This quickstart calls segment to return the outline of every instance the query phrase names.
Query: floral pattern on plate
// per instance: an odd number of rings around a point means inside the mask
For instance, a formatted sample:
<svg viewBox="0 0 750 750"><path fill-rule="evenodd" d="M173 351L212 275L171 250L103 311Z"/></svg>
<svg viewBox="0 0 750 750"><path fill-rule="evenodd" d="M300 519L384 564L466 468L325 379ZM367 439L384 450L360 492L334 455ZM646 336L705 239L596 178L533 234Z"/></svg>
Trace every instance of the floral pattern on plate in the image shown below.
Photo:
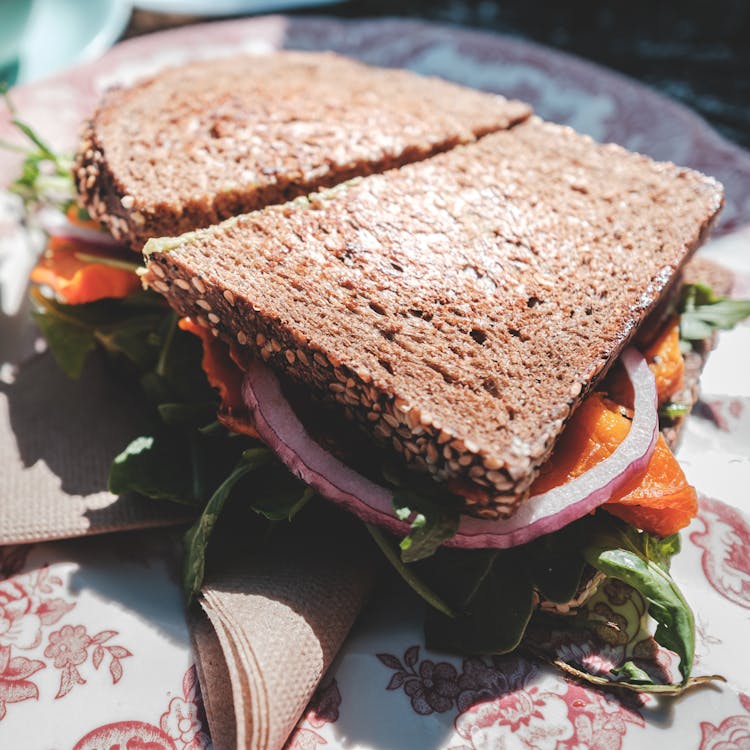
<svg viewBox="0 0 750 750"><path fill-rule="evenodd" d="M98 750L102 748L128 748L148 750L208 750L211 746L210 740L204 729L206 722L194 665L185 672L182 684L182 696L176 696L171 699L166 711L161 715L158 726L142 721L122 721L101 726L90 731L76 743L73 750Z"/></svg>
<svg viewBox="0 0 750 750"><path fill-rule="evenodd" d="M164 750L206 750L210 745L192 661L175 568L177 558L171 537L150 532L139 532L85 540L0 548L0 746L44 748L64 748L135 747Z"/></svg>
<svg viewBox="0 0 750 750"><path fill-rule="evenodd" d="M700 502L700 510L698 518L703 527L703 531L693 531L690 535L690 541L703 550L701 562L704 574L715 590L729 600L746 609L750 609L750 525L739 511L719 501L703 497Z"/></svg>
<svg viewBox="0 0 750 750"><path fill-rule="evenodd" d="M383 664L394 671L386 689L395 690L401 688L409 698L412 710L422 715L453 710L456 715L453 722L456 736L450 743L451 750L483 750L487 748L550 750L582 750L586 748L601 750L619 750L630 725L644 728L645 722L633 701L628 705L607 693L555 678L528 659L515 655L489 658L473 657L464 659L459 670L450 662L419 658L420 647L412 644L404 653L402 659L392 654L383 653L376 655Z"/></svg>

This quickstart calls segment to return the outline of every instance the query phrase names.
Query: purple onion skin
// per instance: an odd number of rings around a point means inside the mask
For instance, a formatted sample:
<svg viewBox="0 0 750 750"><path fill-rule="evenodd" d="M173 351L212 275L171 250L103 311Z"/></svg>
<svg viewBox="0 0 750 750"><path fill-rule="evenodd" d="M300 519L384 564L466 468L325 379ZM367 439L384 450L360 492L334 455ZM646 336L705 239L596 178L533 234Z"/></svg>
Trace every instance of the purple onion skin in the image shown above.
<svg viewBox="0 0 750 750"><path fill-rule="evenodd" d="M492 521L463 516L457 534L445 543L450 547L503 549L521 545L558 530L588 514L607 501L629 482L634 475L644 471L652 456L658 433L657 397L655 380L645 360L638 351L631 347L622 352L621 359L634 390L634 416L628 435L610 456L585 473L565 484L528 499L511 518ZM289 469L321 495L342 506L366 522L380 526L397 535L405 536L410 530L409 524L396 518L392 503L392 491L362 476L324 449L310 437L283 394L276 376L262 362L255 360L249 365L242 387L243 399L252 413L258 433Z"/></svg>

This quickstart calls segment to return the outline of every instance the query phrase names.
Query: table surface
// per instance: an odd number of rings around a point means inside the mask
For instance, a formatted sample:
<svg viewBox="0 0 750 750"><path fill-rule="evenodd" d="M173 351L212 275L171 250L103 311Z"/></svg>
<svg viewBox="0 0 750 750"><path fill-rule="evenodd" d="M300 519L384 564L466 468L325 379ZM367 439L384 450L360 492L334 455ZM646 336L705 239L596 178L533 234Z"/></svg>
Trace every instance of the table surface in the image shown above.
<svg viewBox="0 0 750 750"><path fill-rule="evenodd" d="M597 0L536 0L532 2L512 0L353 0L349 2L296 11L295 15L329 15L345 18L399 16L459 25L506 34L544 44L582 57L621 72L647 84L697 111L725 136L750 149L750 3L745 0L684 0L678 3L659 3L652 0L617 0L603 4ZM183 24L198 19L135 11L126 36L132 36L152 30Z"/></svg>

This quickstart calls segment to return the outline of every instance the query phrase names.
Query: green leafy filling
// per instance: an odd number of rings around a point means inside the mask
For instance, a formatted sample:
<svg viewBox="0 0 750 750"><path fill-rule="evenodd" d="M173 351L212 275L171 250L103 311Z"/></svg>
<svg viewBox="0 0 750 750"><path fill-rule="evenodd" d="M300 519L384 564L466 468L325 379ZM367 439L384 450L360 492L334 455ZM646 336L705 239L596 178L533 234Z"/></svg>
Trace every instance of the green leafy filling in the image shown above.
<svg viewBox="0 0 750 750"><path fill-rule="evenodd" d="M736 300L716 295L709 285L701 283L694 283L683 286L678 309L680 313L680 338L689 348L693 343L708 339L716 330L729 330L750 315L750 300Z"/></svg>
<svg viewBox="0 0 750 750"><path fill-rule="evenodd" d="M603 512L525 545L507 550L461 550L441 548L428 560L406 566L395 554L386 555L405 579L431 606L426 615L425 628L428 647L462 653L503 654L518 648L536 611L538 598L561 604L571 601L580 589L586 565L630 586L648 602L648 612L656 622L655 642L679 655L682 686L686 685L692 666L695 643L695 627L691 610L669 573L669 561L679 550L679 537L675 535L662 539L637 530ZM625 663L624 671L612 675L613 680L626 682L629 687L653 686L654 682L648 674Z"/></svg>

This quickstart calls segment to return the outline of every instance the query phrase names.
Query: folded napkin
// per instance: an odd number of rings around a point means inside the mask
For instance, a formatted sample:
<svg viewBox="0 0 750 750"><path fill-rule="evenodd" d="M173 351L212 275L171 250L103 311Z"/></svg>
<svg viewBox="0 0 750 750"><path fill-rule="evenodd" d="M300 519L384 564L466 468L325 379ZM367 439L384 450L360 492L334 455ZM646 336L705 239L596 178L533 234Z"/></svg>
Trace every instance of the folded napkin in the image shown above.
<svg viewBox="0 0 750 750"><path fill-rule="evenodd" d="M216 750L278 750L283 747L358 615L374 582L375 563L355 545L327 544L304 538L290 531L248 557L230 562L212 574L200 593L201 613L192 616L191 628L199 675L212 740Z"/></svg>
<svg viewBox="0 0 750 750"><path fill-rule="evenodd" d="M79 381L70 381L49 354L31 358L10 377L8 368L0 382L0 545L41 541L91 534L180 523L192 517L190 509L171 503L161 503L135 496L116 497L105 490L110 462L138 433L145 414L135 395L112 377L111 371L105 372L96 357L92 357Z"/></svg>

